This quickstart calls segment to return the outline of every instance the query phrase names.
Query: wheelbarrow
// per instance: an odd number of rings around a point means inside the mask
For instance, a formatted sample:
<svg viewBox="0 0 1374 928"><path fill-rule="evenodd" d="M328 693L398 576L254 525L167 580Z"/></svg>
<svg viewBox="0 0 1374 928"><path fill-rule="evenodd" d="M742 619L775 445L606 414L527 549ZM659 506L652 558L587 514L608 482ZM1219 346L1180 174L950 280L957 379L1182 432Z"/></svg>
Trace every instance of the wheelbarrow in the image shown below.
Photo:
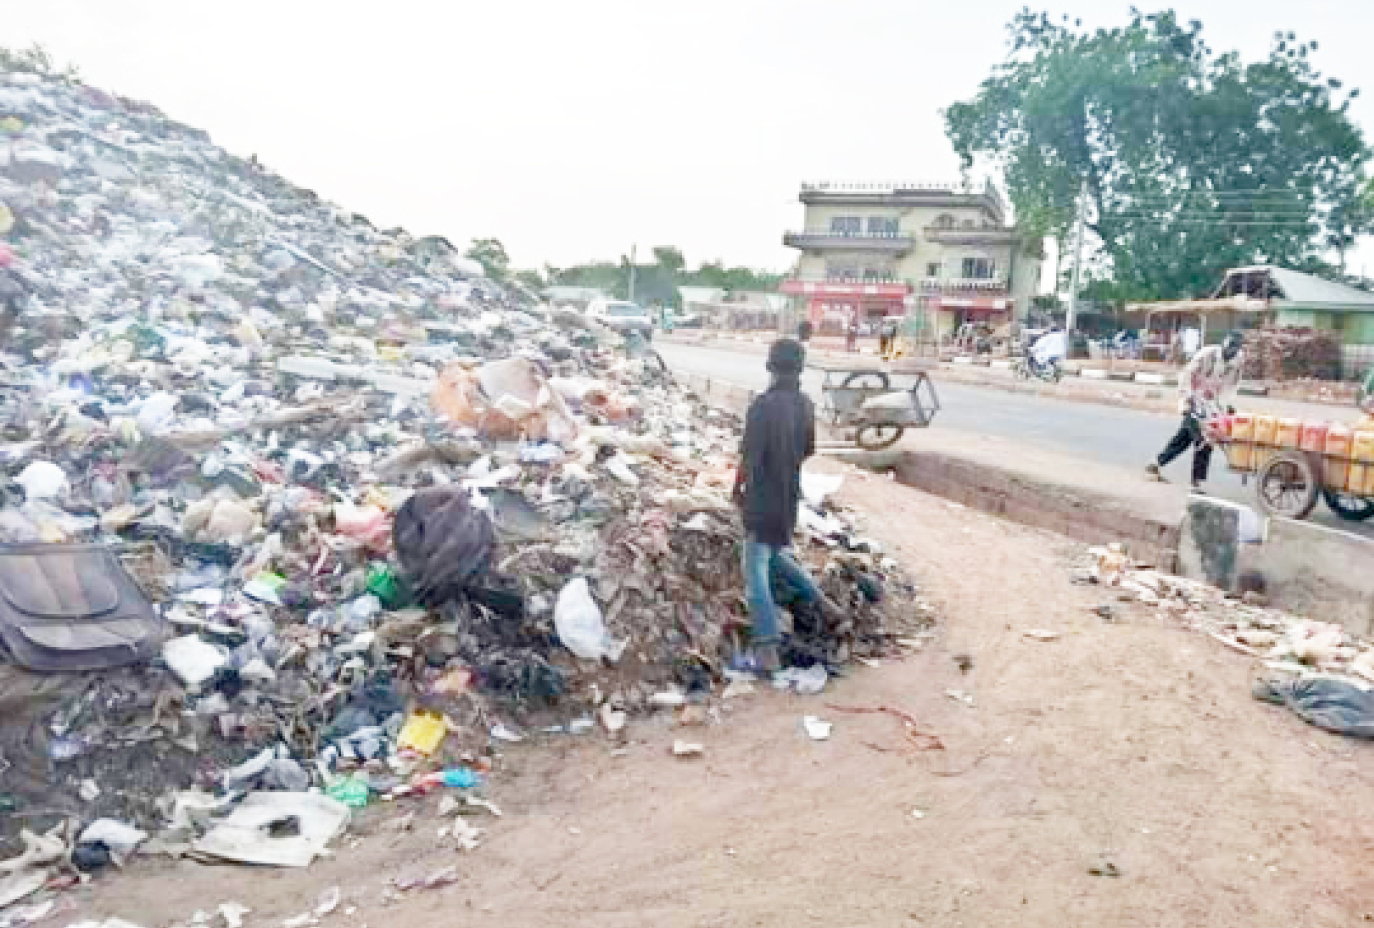
<svg viewBox="0 0 1374 928"><path fill-rule="evenodd" d="M890 447L902 438L906 428L927 428L941 407L934 386L923 366L917 364L886 370L843 364L814 363L810 366L825 372L822 387L822 419L832 427L853 430L853 442L862 449L872 451ZM889 373L912 376L911 386L893 390Z"/></svg>

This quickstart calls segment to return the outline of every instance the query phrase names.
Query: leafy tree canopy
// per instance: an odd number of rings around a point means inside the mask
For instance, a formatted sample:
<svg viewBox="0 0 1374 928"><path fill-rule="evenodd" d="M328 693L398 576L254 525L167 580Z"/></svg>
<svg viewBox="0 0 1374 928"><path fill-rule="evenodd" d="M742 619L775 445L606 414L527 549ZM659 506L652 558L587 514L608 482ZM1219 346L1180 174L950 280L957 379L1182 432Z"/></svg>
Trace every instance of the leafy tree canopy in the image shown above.
<svg viewBox="0 0 1374 928"><path fill-rule="evenodd" d="M1087 225L1101 244L1099 292L1117 299L1167 298L1207 293L1227 268L1263 262L1310 268L1330 248L1341 251L1369 228L1368 212L1359 203L1369 153L1346 108L1358 91L1343 92L1341 81L1323 78L1312 62L1317 43L1299 43L1292 32L1276 34L1268 59L1247 64L1235 53L1217 54L1204 43L1200 22L1180 23L1172 11L1147 15L1134 10L1126 27L1085 32L1080 25L1024 9L1010 23L1010 52L972 99L947 108L947 132L967 171L978 162L1002 170L1020 223L1030 234L1068 238L1080 189L1085 188Z"/></svg>
<svg viewBox="0 0 1374 928"><path fill-rule="evenodd" d="M495 280L504 280L509 276L510 259L502 243L495 238L474 239L465 255L469 259L474 260L481 264L487 276Z"/></svg>

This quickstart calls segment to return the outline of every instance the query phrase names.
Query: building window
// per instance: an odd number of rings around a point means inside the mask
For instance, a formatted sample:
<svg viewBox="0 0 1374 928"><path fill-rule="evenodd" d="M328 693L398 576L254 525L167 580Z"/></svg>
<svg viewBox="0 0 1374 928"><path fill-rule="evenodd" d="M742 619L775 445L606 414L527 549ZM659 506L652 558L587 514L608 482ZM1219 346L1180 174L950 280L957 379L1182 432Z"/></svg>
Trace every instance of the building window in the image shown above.
<svg viewBox="0 0 1374 928"><path fill-rule="evenodd" d="M939 278L941 275L941 264L938 262L931 262L926 265L926 277L931 278Z"/></svg>
<svg viewBox="0 0 1374 928"><path fill-rule="evenodd" d="M848 237L862 235L862 217L835 216L831 218L830 234Z"/></svg>
<svg viewBox="0 0 1374 928"><path fill-rule="evenodd" d="M956 220L952 215L946 214L942 214L934 221L934 227L938 229L953 229L956 225Z"/></svg>
<svg viewBox="0 0 1374 928"><path fill-rule="evenodd" d="M868 235L872 237L896 237L898 233L898 220L884 217L869 217L867 223Z"/></svg>
<svg viewBox="0 0 1374 928"><path fill-rule="evenodd" d="M966 257L962 261L962 275L963 279L986 280L994 279L995 272L995 262L987 258Z"/></svg>
<svg viewBox="0 0 1374 928"><path fill-rule="evenodd" d="M857 266L852 264L828 262L826 266L826 280L834 282L853 282L858 280L859 270Z"/></svg>
<svg viewBox="0 0 1374 928"><path fill-rule="evenodd" d="M895 278L893 269L888 267L865 267L863 271L863 278L865 282L892 282Z"/></svg>

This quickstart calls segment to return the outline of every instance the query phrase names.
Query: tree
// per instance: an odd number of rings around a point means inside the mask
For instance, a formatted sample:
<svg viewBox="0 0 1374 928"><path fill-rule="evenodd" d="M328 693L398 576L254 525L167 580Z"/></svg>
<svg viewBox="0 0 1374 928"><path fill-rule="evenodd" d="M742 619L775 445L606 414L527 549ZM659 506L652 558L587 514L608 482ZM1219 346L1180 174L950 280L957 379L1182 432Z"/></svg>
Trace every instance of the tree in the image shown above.
<svg viewBox="0 0 1374 928"><path fill-rule="evenodd" d="M0 71L28 72L51 77L60 77L70 81L79 81L79 71L73 66L59 68L45 48L39 44L34 44L28 48L17 50L0 47Z"/></svg>
<svg viewBox="0 0 1374 928"><path fill-rule="evenodd" d="M481 264L486 275L494 280L505 280L509 273L510 259L502 243L495 238L474 239L465 255L468 258L474 260Z"/></svg>
<svg viewBox="0 0 1374 928"><path fill-rule="evenodd" d="M1010 23L1010 53L969 101L953 104L945 113L947 132L967 171L980 162L1003 172L1019 224L1029 235L1051 234L1066 242L1082 189L1088 227L1101 244L1104 276L1096 290L1117 299L1146 299L1207 293L1230 267L1259 263L1312 266L1336 236L1355 234L1349 206L1363 182L1369 151L1346 109L1357 91L1342 94L1340 81L1323 79L1310 61L1317 44L1298 44L1293 33L1277 34L1268 59L1246 64L1234 53L1217 55L1204 43L1198 21L1182 25L1172 12L1147 15L1134 11L1127 27L1091 32L1025 9Z"/></svg>
<svg viewBox="0 0 1374 928"><path fill-rule="evenodd" d="M527 287L535 293L542 291L546 286L545 279L538 270L528 269L516 271L513 275L513 279L517 282Z"/></svg>
<svg viewBox="0 0 1374 928"><path fill-rule="evenodd" d="M674 276L680 273L684 268L686 263L682 252L674 247L657 247L652 250L657 266Z"/></svg>

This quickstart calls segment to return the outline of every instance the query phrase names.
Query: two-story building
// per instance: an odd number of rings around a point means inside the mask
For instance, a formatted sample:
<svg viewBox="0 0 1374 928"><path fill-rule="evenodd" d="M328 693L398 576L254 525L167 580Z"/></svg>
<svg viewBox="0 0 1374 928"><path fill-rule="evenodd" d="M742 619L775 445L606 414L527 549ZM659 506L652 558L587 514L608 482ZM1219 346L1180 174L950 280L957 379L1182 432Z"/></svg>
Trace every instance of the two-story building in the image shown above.
<svg viewBox="0 0 1374 928"><path fill-rule="evenodd" d="M803 313L815 325L838 318L872 322L886 316L914 316L946 335L966 321L986 320L994 324L1025 316L1038 289L1042 254L1040 240L1028 240L1007 223L1007 205L993 185L878 184L803 183L799 197L806 210L803 230L784 234L784 244L802 251L793 275L782 282L782 292L803 301Z"/></svg>

